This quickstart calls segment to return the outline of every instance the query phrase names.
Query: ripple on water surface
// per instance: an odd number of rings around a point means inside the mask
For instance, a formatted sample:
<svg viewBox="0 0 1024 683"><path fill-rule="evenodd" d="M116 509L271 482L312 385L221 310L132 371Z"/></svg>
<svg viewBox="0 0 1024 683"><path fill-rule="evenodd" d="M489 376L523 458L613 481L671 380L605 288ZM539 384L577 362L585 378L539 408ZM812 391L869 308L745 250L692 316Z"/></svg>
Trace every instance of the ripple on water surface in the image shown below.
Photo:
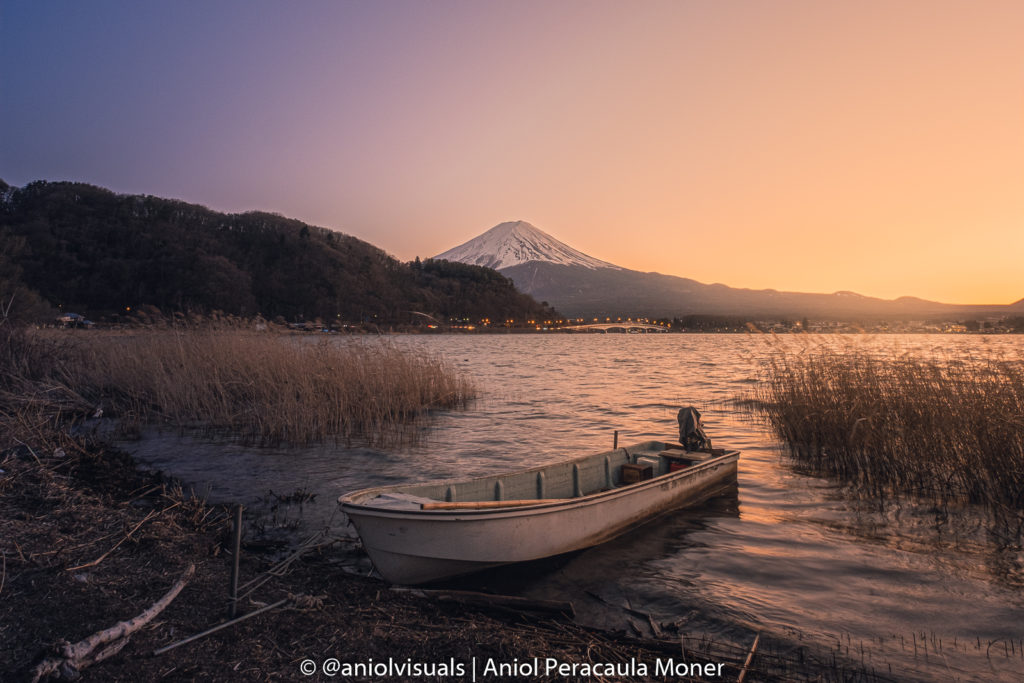
<svg viewBox="0 0 1024 683"><path fill-rule="evenodd" d="M270 489L287 493L300 487L318 494L316 504L305 511L305 523L317 527L332 518L339 493L372 485L480 475L553 461L610 447L613 430L620 430L620 444L674 437L678 406L697 405L715 445L741 449L737 491L696 509L675 512L610 543L577 554L526 579L486 587L534 596L574 600L582 620L625 628L638 612L698 635L703 632L748 643L756 629L789 634L829 648L837 640L865 642L878 670L914 671L917 678L1018 681L1024 659L991 658L985 646L996 639L1021 640L1024 608L1021 549L988 536L985 525L970 508L946 519L919 501L880 504L858 501L830 482L797 472L764 426L731 400L746 395L761 373L761 361L781 344L805 345L813 342L744 335L491 335L479 336L395 337L369 341L445 356L455 368L473 377L481 395L467 411L437 413L420 444L394 448L345 448L332 445L300 450L258 450L164 437L126 445L140 457L210 493L214 499L254 503ZM977 337L923 337L864 339L881 351L896 343L904 353L974 343L980 353L1000 348L998 338L982 348ZM927 658L910 644L924 636L945 642L943 653Z"/></svg>

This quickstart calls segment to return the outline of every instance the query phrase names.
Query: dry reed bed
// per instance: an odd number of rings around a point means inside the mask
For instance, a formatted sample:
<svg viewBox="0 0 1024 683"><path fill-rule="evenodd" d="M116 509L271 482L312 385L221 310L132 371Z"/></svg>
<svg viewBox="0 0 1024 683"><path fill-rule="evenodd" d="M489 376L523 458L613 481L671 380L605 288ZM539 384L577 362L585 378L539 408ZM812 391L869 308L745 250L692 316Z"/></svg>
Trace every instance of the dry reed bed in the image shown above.
<svg viewBox="0 0 1024 683"><path fill-rule="evenodd" d="M5 320L0 319L0 451L16 446L44 451L60 448L65 437L63 426L65 419L84 412L88 403L56 378L67 356L67 345L58 340L43 338L24 328L11 325Z"/></svg>
<svg viewBox="0 0 1024 683"><path fill-rule="evenodd" d="M928 356L872 352L866 348L778 350L768 362L766 380L756 392L762 412L797 459L814 467L817 471L855 481L872 491L903 490L1020 509L1024 507L1024 354L1012 358L952 351Z"/></svg>
<svg viewBox="0 0 1024 683"><path fill-rule="evenodd" d="M354 438L383 439L397 425L410 423L429 410L463 407L474 395L472 384L437 357L407 354L385 343L363 343L236 330L164 330L127 333L83 333L68 337L62 359L50 373L49 379L64 395L78 397L79 405L102 406L104 413L117 415L128 423L160 422L178 427L224 431L251 443L304 445L329 439L348 440Z"/></svg>

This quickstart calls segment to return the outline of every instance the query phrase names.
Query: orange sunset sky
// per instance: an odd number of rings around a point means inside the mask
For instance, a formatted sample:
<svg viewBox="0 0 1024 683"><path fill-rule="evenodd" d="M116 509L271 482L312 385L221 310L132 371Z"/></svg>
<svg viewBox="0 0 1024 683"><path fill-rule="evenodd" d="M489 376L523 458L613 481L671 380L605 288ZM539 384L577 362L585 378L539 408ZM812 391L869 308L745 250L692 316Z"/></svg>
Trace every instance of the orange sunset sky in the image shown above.
<svg viewBox="0 0 1024 683"><path fill-rule="evenodd" d="M0 10L0 127L0 177L17 186L36 179L84 181L124 192L174 197L228 211L271 210L366 239L404 260L435 255L505 220L526 220L583 252L620 265L742 287L821 292L848 290L889 299L906 294L952 303L1009 303L1024 297L1024 2L873 1L441 2L167 3L142 8L133 3L11 3Z"/></svg>

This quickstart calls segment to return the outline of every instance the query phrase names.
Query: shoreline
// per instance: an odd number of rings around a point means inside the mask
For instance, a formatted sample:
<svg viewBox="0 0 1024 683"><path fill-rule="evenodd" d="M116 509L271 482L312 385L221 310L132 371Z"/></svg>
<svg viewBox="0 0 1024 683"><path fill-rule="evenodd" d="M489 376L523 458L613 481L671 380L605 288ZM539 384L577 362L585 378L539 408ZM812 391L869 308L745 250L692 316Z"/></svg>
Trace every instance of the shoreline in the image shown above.
<svg viewBox="0 0 1024 683"><path fill-rule="evenodd" d="M306 597L155 657L152 652L226 621L230 567L230 509L185 496L180 485L158 473L142 470L130 456L101 442L65 438L56 454L42 455L23 445L0 452L0 517L3 527L4 580L0 587L0 637L7 644L8 658L0 664L0 679L19 680L62 639L74 642L140 613L166 592L190 563L195 565L195 576L154 622L137 632L121 653L81 671L82 681L306 679L305 667L316 665L314 680L330 680L323 668L389 663L384 680L422 680L405 666L448 663L452 676L438 675L433 680L463 680L456 665L479 667L480 680L500 680L538 658L540 666L519 680L565 680L566 671L579 680L596 680L624 663L634 662L624 680L666 680L662 673L671 669L676 680L731 680L743 670L745 648L685 634L649 639L584 627L562 617L424 597L423 591L393 590L379 580L342 572L326 544L305 553L278 576L272 576L238 607L241 616L279 600ZM767 644L762 636L761 654L750 668L760 681L810 677L823 670L853 672L858 665L830 660L832 653L800 651L800 662L782 657L787 643ZM256 580L274 563L263 555L242 552L240 582Z"/></svg>
<svg viewBox="0 0 1024 683"><path fill-rule="evenodd" d="M545 335L555 334L576 335L630 334L710 335L769 334L800 336L903 336L908 335L979 336L985 337L1024 334L1024 329L953 329L949 327L913 328L867 327L859 324L840 321L820 329L802 329L779 326L771 321L749 322L737 327L679 328L641 329L629 323L594 323L603 327L592 329L577 329L567 326L535 327L523 326L512 327L447 325L437 329L399 324L347 324L340 327L320 328L315 325L282 325L243 319L222 321L188 322L162 319L148 322L100 322L87 327L48 325L34 325L34 329L86 333L126 333L192 330L243 330L248 332L295 336L436 336L459 335Z"/></svg>

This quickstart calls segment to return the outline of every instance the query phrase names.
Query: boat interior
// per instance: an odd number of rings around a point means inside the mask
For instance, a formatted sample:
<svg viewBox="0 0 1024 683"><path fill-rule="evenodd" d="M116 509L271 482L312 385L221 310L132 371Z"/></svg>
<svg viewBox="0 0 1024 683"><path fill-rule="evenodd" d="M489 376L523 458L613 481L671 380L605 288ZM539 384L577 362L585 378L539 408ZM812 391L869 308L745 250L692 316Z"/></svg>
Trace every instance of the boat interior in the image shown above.
<svg viewBox="0 0 1024 683"><path fill-rule="evenodd" d="M427 508L434 502L455 503L515 502L521 505L534 501L549 501L576 498L640 482L689 467L722 454L725 450L685 451L682 446L668 442L650 441L522 471L467 480L435 482L390 488L368 493L367 499L346 501L351 503L398 509Z"/></svg>

